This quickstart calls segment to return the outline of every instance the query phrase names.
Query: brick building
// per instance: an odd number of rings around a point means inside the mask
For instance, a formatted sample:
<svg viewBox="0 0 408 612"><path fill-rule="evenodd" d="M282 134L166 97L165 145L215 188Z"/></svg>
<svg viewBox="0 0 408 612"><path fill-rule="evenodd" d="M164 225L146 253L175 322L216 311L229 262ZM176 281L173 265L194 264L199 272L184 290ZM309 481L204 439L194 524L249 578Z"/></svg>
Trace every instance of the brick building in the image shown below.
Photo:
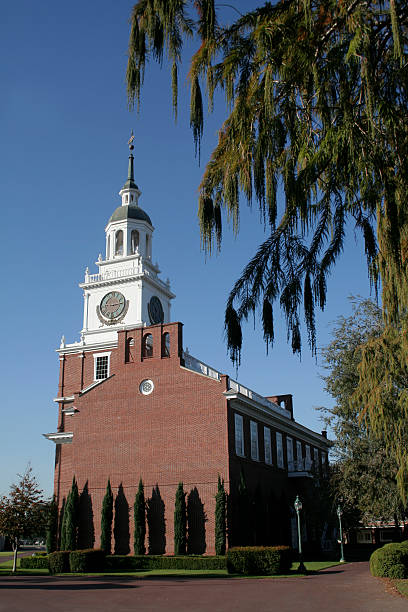
<svg viewBox="0 0 408 612"><path fill-rule="evenodd" d="M295 543L295 525L289 514L296 494L310 495L316 475L325 473L329 443L325 436L312 431L294 420L291 395L263 397L193 357L183 350L182 323L171 321L170 304L174 297L169 282L161 281L158 267L152 263L152 221L138 205L140 192L134 181L133 156L130 152L128 178L120 193L122 201L109 220L106 229L106 256L97 260L99 272L91 275L87 269L82 287L84 294L84 315L80 341L67 345L63 336L59 350L60 370L57 404L59 408L57 432L43 435L56 444L55 467L55 494L61 508L76 475L80 493L79 546L99 546L101 505L109 477L115 496L115 548L118 553L132 552L133 515L132 508L139 479L143 479L147 498L148 546L150 552L172 553L174 500L177 484L183 481L188 508L189 552L214 553L214 513L218 474L224 479L229 496L229 544L240 543L240 521L250 519L254 524L250 541L254 543ZM243 516L238 506L243 482L247 485L251 515Z"/></svg>

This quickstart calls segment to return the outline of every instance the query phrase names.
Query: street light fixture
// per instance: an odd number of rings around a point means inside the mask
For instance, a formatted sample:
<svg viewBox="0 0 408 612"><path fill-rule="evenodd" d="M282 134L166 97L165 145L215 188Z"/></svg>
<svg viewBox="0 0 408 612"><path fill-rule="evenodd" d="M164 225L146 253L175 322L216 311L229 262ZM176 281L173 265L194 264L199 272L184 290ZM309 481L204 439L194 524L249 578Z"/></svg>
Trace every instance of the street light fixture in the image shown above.
<svg viewBox="0 0 408 612"><path fill-rule="evenodd" d="M301 537L300 520L300 512L302 509L302 503L298 495L297 495L294 503L294 507L297 515L298 539L299 561L298 572L306 573L306 569L303 562L302 547Z"/></svg>
<svg viewBox="0 0 408 612"><path fill-rule="evenodd" d="M344 563L345 562L344 555L343 542L342 523L341 519L343 512L341 507L338 503L337 510L337 514L339 521L340 541L341 550L341 554L340 563Z"/></svg>

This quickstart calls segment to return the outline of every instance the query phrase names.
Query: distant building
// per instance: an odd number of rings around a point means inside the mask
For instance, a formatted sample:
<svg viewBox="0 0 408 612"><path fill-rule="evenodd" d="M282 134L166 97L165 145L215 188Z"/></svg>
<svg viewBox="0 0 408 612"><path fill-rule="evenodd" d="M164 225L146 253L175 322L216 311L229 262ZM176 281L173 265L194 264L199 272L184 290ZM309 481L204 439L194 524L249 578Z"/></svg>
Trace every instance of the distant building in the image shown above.
<svg viewBox="0 0 408 612"><path fill-rule="evenodd" d="M56 444L55 471L55 494L61 508L75 474L81 495L80 546L99 546L101 505L109 477L116 497L116 552L132 552L133 504L139 479L143 479L148 500L149 552L172 552L174 502L177 485L182 480L187 495L189 540L189 552L214 553L214 513L218 474L230 495L230 544L240 543L240 526L245 519L238 508L244 482L252 501L250 511L254 524L249 537L253 543L296 543L296 524L290 510L296 493L307 493L313 482L313 475L326 473L329 442L326 437L301 425L294 420L291 395L261 396L192 356L183 348L182 323L171 321L170 304L174 297L168 281L161 280L159 266L153 263L152 248L153 226L149 215L138 206L140 192L134 180L133 156L130 152L128 178L120 192L121 204L113 213L106 227L106 256L97 258L98 274L90 274L88 268L81 286L84 294L83 326L79 342L67 344L63 337L59 348L60 368L58 397L54 400L59 406L57 431L43 435Z"/></svg>

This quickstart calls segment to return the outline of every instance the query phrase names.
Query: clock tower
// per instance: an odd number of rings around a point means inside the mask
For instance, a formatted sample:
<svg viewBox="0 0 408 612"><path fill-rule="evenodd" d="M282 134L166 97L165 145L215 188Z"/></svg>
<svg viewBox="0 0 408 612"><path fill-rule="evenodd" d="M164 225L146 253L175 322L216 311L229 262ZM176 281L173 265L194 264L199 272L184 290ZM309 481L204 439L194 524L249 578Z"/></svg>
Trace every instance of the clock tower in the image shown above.
<svg viewBox="0 0 408 612"><path fill-rule="evenodd" d="M96 263L99 269L94 275L86 268L84 281L79 285L84 291L84 301L83 327L81 331L81 341L68 346L63 342L64 348L76 348L80 345L95 348L117 341L117 332L126 329L170 322L170 304L175 295L171 292L169 279L165 282L159 278L160 268L152 261L152 240L154 228L150 216L137 204L141 193L134 179L134 167L133 146L131 137L127 180L120 191L121 203L112 214L105 228L106 240L105 259L100 254Z"/></svg>

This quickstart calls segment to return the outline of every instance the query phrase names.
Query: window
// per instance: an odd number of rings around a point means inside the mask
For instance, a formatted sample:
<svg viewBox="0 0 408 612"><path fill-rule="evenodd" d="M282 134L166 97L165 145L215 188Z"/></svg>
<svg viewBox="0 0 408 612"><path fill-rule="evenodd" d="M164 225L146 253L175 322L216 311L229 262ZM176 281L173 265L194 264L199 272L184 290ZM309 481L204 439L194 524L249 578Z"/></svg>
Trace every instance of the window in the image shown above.
<svg viewBox="0 0 408 612"><path fill-rule="evenodd" d="M271 465L272 465L272 451L271 436L271 432L269 428L268 427L264 427L264 443L265 463Z"/></svg>
<svg viewBox="0 0 408 612"><path fill-rule="evenodd" d="M250 429L251 451L251 458L254 460L258 461L259 459L258 435L258 426L256 422L252 421L250 421Z"/></svg>
<svg viewBox="0 0 408 612"><path fill-rule="evenodd" d="M162 337L162 357L169 357L170 355L170 334L167 332L165 332Z"/></svg>
<svg viewBox="0 0 408 612"><path fill-rule="evenodd" d="M306 470L310 470L312 466L311 454L311 450L310 445L306 445L305 448L306 455L305 460L305 468Z"/></svg>
<svg viewBox="0 0 408 612"><path fill-rule="evenodd" d="M135 254L138 249L139 245L139 234L138 230L132 230L131 235L131 254Z"/></svg>
<svg viewBox="0 0 408 612"><path fill-rule="evenodd" d="M128 337L126 341L125 358L125 362L128 363L132 361L133 361L132 351L131 347L134 346L134 341L132 337Z"/></svg>
<svg viewBox="0 0 408 612"><path fill-rule="evenodd" d="M110 353L102 353L94 355L94 380L97 381L105 379L109 376L110 357Z"/></svg>
<svg viewBox="0 0 408 612"><path fill-rule="evenodd" d="M327 453L323 452L321 453L322 469L322 470L324 474L327 474Z"/></svg>
<svg viewBox="0 0 408 612"><path fill-rule="evenodd" d="M296 457L297 467L298 471L303 471L304 468L303 461L302 445L300 441L296 441Z"/></svg>
<svg viewBox="0 0 408 612"><path fill-rule="evenodd" d="M318 471L320 467L319 462L319 452L317 448L314 448L314 467L316 471Z"/></svg>
<svg viewBox="0 0 408 612"><path fill-rule="evenodd" d="M235 414L235 446L236 454L242 457L244 456L244 449L243 426L243 418L240 414Z"/></svg>
<svg viewBox="0 0 408 612"><path fill-rule="evenodd" d="M108 236L107 239L107 259L111 258L110 257L110 236Z"/></svg>
<svg viewBox="0 0 408 612"><path fill-rule="evenodd" d="M276 437L277 457L277 464L279 468L284 468L284 459L283 450L282 435L280 432L276 432Z"/></svg>
<svg viewBox="0 0 408 612"><path fill-rule="evenodd" d="M362 544L371 544L372 542L372 538L371 529L366 529L368 530L357 530L357 543Z"/></svg>
<svg viewBox="0 0 408 612"><path fill-rule="evenodd" d="M123 255L123 231L119 229L116 233L115 240L115 255Z"/></svg>
<svg viewBox="0 0 408 612"><path fill-rule="evenodd" d="M153 356L153 338L151 334L147 334L144 336L143 343L143 356L144 358L148 358Z"/></svg>
<svg viewBox="0 0 408 612"><path fill-rule="evenodd" d="M292 438L288 437L286 438L287 456L287 462L289 472L294 470L294 461L293 446L293 442Z"/></svg>
<svg viewBox="0 0 408 612"><path fill-rule="evenodd" d="M146 246L145 253L147 258L149 258L151 254L150 251L150 239L149 235L146 235Z"/></svg>

